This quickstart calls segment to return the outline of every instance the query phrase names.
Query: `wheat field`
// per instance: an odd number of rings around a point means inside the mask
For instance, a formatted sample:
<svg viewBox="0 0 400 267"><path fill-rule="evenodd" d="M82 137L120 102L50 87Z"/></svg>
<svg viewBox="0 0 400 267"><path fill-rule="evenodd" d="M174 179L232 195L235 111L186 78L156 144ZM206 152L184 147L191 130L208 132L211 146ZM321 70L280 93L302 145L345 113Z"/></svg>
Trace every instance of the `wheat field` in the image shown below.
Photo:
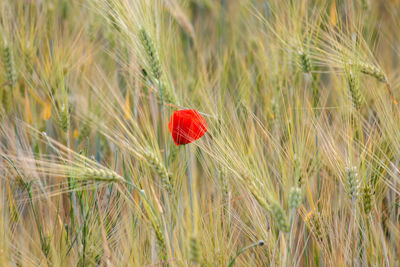
<svg viewBox="0 0 400 267"><path fill-rule="evenodd" d="M400 266L400 5L399 0L0 0L0 266L396 266Z"/></svg>

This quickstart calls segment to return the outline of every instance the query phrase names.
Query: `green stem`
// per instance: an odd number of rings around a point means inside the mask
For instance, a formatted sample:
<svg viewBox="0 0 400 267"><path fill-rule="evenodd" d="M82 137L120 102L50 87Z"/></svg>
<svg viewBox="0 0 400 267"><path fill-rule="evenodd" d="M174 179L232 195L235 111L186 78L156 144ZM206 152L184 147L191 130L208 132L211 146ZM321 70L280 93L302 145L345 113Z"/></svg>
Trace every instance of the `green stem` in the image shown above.
<svg viewBox="0 0 400 267"><path fill-rule="evenodd" d="M189 193L190 201L191 218L192 222L192 228L194 228L194 219L193 200L193 191L192 189L193 185L191 167L191 152L190 147L187 147L188 155L188 164L187 168L188 184Z"/></svg>
<svg viewBox="0 0 400 267"><path fill-rule="evenodd" d="M164 126L164 105L163 96L161 82L159 78L158 80L158 85L160 97L161 103L161 138L164 148L164 159L167 169L168 169L167 151L166 150L167 148L164 136Z"/></svg>
<svg viewBox="0 0 400 267"><path fill-rule="evenodd" d="M266 243L262 240L261 240L247 246L240 249L236 254L230 261L228 265L228 267L233 267L236 260L240 254L241 254L247 250L254 247L258 246L262 246Z"/></svg>

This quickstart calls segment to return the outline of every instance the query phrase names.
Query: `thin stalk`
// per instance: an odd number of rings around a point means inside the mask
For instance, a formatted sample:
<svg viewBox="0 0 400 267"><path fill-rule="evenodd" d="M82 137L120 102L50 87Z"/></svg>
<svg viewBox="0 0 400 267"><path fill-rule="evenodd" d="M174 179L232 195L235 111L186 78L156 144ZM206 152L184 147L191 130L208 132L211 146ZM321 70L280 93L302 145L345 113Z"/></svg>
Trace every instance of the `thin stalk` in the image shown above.
<svg viewBox="0 0 400 267"><path fill-rule="evenodd" d="M292 252L293 233L293 230L295 223L297 217L296 208L292 208L290 214L291 212L291 225L289 235L288 241L289 239L288 250L288 257L291 257L293 253ZM294 258L293 260L290 262L294 262Z"/></svg>
<svg viewBox="0 0 400 267"><path fill-rule="evenodd" d="M70 198L70 203L72 211L71 214L73 215L71 219L71 222L73 226L75 223L75 218L78 219L77 202L76 198L76 194L73 187L74 187L71 177L68 177L68 185L70 192L71 200ZM71 170L71 151L70 132L70 128L69 126L66 132L66 139L68 150L68 154L69 166Z"/></svg>
<svg viewBox="0 0 400 267"><path fill-rule="evenodd" d="M249 249L258 246L262 246L266 243L262 240L260 240L256 242L244 247L237 251L236 255L231 259L228 265L228 267L233 267L237 258L244 252Z"/></svg>
<svg viewBox="0 0 400 267"><path fill-rule="evenodd" d="M193 185L191 167L191 151L190 147L187 147L188 155L187 175L188 177L188 185L190 204L191 218L192 222L192 226L194 229L194 224L193 226L194 221L194 217L193 200Z"/></svg>
<svg viewBox="0 0 400 267"><path fill-rule="evenodd" d="M166 145L164 133L163 128L164 130L163 124L164 126L164 105L162 89L161 82L159 78L158 80L158 86L160 95L161 105L161 139L163 144L164 152L164 161L166 165L167 169L168 169L167 147Z"/></svg>

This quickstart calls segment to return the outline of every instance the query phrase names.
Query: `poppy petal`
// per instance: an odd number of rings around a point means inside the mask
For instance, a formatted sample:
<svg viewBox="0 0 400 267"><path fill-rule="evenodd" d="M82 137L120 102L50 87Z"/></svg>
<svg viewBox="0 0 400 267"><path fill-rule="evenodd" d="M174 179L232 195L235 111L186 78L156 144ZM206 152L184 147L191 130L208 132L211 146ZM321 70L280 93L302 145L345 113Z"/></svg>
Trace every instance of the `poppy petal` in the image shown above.
<svg viewBox="0 0 400 267"><path fill-rule="evenodd" d="M181 145L190 143L202 137L207 130L207 125L205 119L197 111L192 109L182 110L175 111L171 117L168 127L171 134L176 145Z"/></svg>

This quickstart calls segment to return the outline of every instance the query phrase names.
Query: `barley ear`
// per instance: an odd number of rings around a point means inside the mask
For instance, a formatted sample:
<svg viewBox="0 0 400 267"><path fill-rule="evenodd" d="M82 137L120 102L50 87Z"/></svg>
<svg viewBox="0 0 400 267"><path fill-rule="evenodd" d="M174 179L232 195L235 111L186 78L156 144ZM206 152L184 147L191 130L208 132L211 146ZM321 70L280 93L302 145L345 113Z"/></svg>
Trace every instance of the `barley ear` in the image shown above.
<svg viewBox="0 0 400 267"><path fill-rule="evenodd" d="M299 52L299 57L300 63L303 73L308 75L311 80L312 84L312 104L314 108L317 107L319 101L320 95L320 91L317 82L317 77L312 72L313 68L310 57L309 56L305 51L301 49Z"/></svg>
<svg viewBox="0 0 400 267"><path fill-rule="evenodd" d="M361 197L362 201L363 210L365 214L369 214L370 213L372 209L373 197L373 193L371 185L367 183L363 186L362 191Z"/></svg>
<svg viewBox="0 0 400 267"><path fill-rule="evenodd" d="M302 174L302 169L300 160L298 155L296 154L295 153L293 160L294 170L296 182L296 186L300 188L301 188L304 183L304 178Z"/></svg>
<svg viewBox="0 0 400 267"><path fill-rule="evenodd" d="M379 68L375 66L368 64L360 62L356 63L350 63L350 66L354 66L357 69L362 73L370 76L385 84L393 103L396 105L397 101L394 96L393 92L384 72Z"/></svg>
<svg viewBox="0 0 400 267"><path fill-rule="evenodd" d="M155 154L148 150L144 152L144 157L147 162L161 178L163 185L168 191L168 192L172 192L173 189L172 180L171 174L169 173L164 165Z"/></svg>
<svg viewBox="0 0 400 267"><path fill-rule="evenodd" d="M300 64L303 72L308 74L311 73L312 70L311 61L307 54L302 50L300 50L299 53Z"/></svg>
<svg viewBox="0 0 400 267"><path fill-rule="evenodd" d="M189 239L189 258L192 262L199 263L200 263L200 243L196 235L192 235Z"/></svg>
<svg viewBox="0 0 400 267"><path fill-rule="evenodd" d="M355 77L351 71L350 70L347 76L347 81L350 93L351 98L353 105L356 109L356 110L360 110L361 108L362 102L362 98L359 89L359 84Z"/></svg>
<svg viewBox="0 0 400 267"><path fill-rule="evenodd" d="M159 224L154 222L151 220L154 232L157 240L157 244L159 249L160 250L159 255L162 260L166 260L167 258L167 248L164 236L162 232Z"/></svg>
<svg viewBox="0 0 400 267"><path fill-rule="evenodd" d="M358 196L359 184L358 174L356 168L354 167L347 167L345 171L345 175L346 189L348 194L352 201L354 201L356 200Z"/></svg>
<svg viewBox="0 0 400 267"><path fill-rule="evenodd" d="M78 138L78 142L81 142L90 135L91 127L90 128L90 123L89 121L85 121L81 127L80 126Z"/></svg>
<svg viewBox="0 0 400 267"><path fill-rule="evenodd" d="M61 128L62 130L66 132L69 129L70 125L70 118L68 109L64 104L60 111L58 118L58 124Z"/></svg>
<svg viewBox="0 0 400 267"><path fill-rule="evenodd" d="M16 77L13 59L12 52L10 48L7 44L3 44L2 50L1 53L1 57L6 76L7 82L8 87L1 88L0 95L1 93L1 100L3 107L7 113L10 112L12 105L13 100L12 99L13 92L12 90L15 86L16 81ZM8 88L12 91L8 91L7 89Z"/></svg>
<svg viewBox="0 0 400 267"><path fill-rule="evenodd" d="M81 173L81 177L86 180L101 181L116 182L120 181L124 181L122 177L115 172L110 170L100 169L89 168L85 168Z"/></svg>
<svg viewBox="0 0 400 267"><path fill-rule="evenodd" d="M10 87L13 88L14 88L16 81L16 76L13 59L12 53L10 47L6 44L5 44L2 50L2 58L3 64L7 78L7 81Z"/></svg>
<svg viewBox="0 0 400 267"><path fill-rule="evenodd" d="M356 64L352 63L351 65L355 67L357 69L362 73L370 76L375 78L379 81L383 83L387 82L386 77L382 70L372 65L361 62L359 62Z"/></svg>
<svg viewBox="0 0 400 267"><path fill-rule="evenodd" d="M290 226L286 217L286 215L283 209L278 203L274 202L271 205L270 209L271 211L272 217L276 223L279 229L284 232L289 232L290 228Z"/></svg>
<svg viewBox="0 0 400 267"><path fill-rule="evenodd" d="M297 209L301 204L302 199L301 190L299 187L293 187L290 189L289 198L289 207L292 209Z"/></svg>
<svg viewBox="0 0 400 267"><path fill-rule="evenodd" d="M330 243L329 241L328 228L327 226L322 219L322 217L318 211L317 210L313 210L306 216L305 220L304 220L307 227L314 237L317 242L321 247L325 247L329 249L331 249Z"/></svg>
<svg viewBox="0 0 400 267"><path fill-rule="evenodd" d="M150 65L151 71L155 79L160 80L161 74L161 68L160 63L154 44L152 40L146 31L147 30L141 29L139 32L139 38L144 49L146 53L149 65Z"/></svg>

